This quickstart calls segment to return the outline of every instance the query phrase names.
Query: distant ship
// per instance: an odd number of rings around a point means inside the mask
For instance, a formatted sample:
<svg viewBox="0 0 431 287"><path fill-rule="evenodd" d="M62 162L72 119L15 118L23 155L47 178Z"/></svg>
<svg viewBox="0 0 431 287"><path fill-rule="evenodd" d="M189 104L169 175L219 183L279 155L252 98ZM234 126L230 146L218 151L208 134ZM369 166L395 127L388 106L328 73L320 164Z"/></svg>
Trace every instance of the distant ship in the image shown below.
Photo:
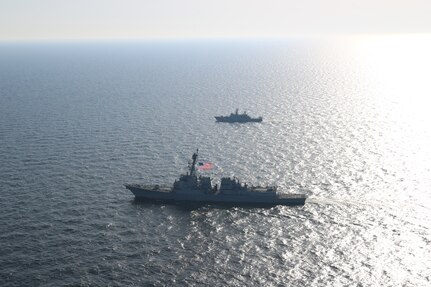
<svg viewBox="0 0 431 287"><path fill-rule="evenodd" d="M217 122L223 122L236 123L255 122L262 122L263 118L261 116L256 118L253 118L246 114L245 110L244 113L240 114L238 112L238 108L237 110L236 108L235 113L232 113L228 116L215 116Z"/></svg>
<svg viewBox="0 0 431 287"><path fill-rule="evenodd" d="M211 177L196 176L196 163L198 155L198 149L192 156L192 162L187 173L180 176L179 180L175 180L173 186L148 185L134 184L125 184L125 187L132 192L137 200L149 200L167 202L200 203L238 205L266 205L264 206L285 205L291 206L298 205L305 205L306 194L291 194L279 193L276 186L268 186L264 187L258 186L250 186L246 184L241 184L236 178L222 177L219 189L216 185L212 188Z"/></svg>

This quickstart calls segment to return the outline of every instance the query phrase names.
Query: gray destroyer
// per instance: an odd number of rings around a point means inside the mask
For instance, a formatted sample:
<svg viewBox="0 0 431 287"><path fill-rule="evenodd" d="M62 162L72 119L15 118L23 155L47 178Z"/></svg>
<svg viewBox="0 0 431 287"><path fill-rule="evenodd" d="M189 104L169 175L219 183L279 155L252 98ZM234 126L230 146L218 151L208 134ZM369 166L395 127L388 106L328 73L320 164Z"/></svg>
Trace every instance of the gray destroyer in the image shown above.
<svg viewBox="0 0 431 287"><path fill-rule="evenodd" d="M263 118L261 116L256 118L253 118L248 115L247 115L245 111L241 114L238 113L238 108L237 110L236 108L235 113L232 113L228 116L215 116L216 121L219 122L239 123L254 122L262 122Z"/></svg>
<svg viewBox="0 0 431 287"><path fill-rule="evenodd" d="M151 200L155 201L212 204L245 205L287 205L291 206L298 205L305 205L306 194L291 194L279 193L276 186L268 186L264 187L256 186L249 186L246 184L242 184L235 178L225 177L221 179L220 188L217 187L217 183L213 188L210 177L196 176L196 162L198 155L198 151L192 155L192 162L187 173L182 175L174 183L172 187L168 186L131 184L125 184L125 187L131 191L135 196L135 200Z"/></svg>

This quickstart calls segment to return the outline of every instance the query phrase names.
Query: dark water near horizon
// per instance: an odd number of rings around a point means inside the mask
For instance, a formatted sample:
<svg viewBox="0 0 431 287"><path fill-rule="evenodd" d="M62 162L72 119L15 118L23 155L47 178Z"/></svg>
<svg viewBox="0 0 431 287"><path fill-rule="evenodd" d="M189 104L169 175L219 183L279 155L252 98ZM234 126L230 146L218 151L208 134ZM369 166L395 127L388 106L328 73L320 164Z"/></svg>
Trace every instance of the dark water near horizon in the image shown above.
<svg viewBox="0 0 431 287"><path fill-rule="evenodd" d="M197 41L114 43L0 44L0 286L318 286L429 286L431 279L431 154L430 109L431 38L426 36L363 37L322 40L287 39L282 41ZM122 186L126 182L171 183L185 168L192 153L196 148L217 166L211 173L215 180L233 175L250 184L278 184L282 191L307 193L309 199L304 207L251 208L208 206L185 206L134 202L132 194ZM212 116L231 113L236 108L245 109L253 116L263 115L262 124L217 124Z"/></svg>

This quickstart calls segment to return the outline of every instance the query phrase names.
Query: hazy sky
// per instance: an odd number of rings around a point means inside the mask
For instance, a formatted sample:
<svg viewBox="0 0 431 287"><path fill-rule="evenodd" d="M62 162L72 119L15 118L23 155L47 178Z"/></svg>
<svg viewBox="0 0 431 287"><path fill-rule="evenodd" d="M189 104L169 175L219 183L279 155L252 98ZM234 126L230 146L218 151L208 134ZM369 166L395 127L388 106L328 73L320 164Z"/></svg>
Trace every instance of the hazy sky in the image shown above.
<svg viewBox="0 0 431 287"><path fill-rule="evenodd" d="M309 34L372 33L431 33L431 0L265 0L156 0L152 1L142 0L0 0L0 40L69 39L97 39L163 37L195 37L278 36Z"/></svg>

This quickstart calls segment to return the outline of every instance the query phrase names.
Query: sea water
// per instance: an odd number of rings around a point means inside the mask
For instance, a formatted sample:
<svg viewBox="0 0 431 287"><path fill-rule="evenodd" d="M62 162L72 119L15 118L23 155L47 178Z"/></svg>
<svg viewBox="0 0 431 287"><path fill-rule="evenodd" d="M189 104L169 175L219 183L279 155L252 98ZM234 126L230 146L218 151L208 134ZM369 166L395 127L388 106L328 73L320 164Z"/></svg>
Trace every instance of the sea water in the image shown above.
<svg viewBox="0 0 431 287"><path fill-rule="evenodd" d="M0 286L117 286L176 285L185 286L425 286L431 284L431 152L430 111L431 37L420 36L361 36L325 39L288 38L284 39L174 40L118 42L2 43L0 48ZM214 169L203 174L212 176L215 184L224 176L236 176L242 181L257 185L277 184L282 192L307 194L308 200L303 207L248 208L212 206L189 206L135 202L125 183L171 184L186 168L191 155L198 147L200 156L214 163ZM263 116L263 123L232 124L216 123L213 116L230 114L237 108L255 117Z"/></svg>

